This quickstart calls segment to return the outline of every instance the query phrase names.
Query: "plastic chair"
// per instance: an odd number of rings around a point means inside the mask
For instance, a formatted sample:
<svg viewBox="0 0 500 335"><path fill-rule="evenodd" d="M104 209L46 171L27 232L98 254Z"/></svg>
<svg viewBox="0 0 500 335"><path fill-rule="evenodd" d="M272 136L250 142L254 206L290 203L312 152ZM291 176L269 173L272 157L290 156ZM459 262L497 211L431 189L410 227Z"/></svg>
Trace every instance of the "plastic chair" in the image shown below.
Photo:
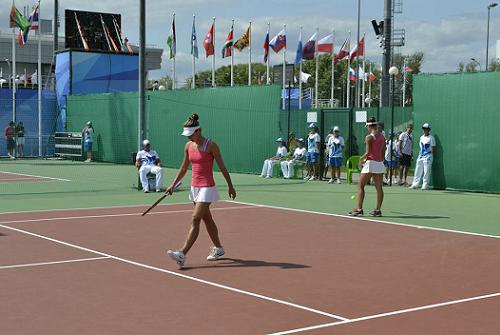
<svg viewBox="0 0 500 335"><path fill-rule="evenodd" d="M304 177L304 167L305 163L295 163L293 169L294 167L294 173L293 178L297 179L298 177L299 179L298 173L299 175L299 170L301 171L301 175L300 179L303 179Z"/></svg>
<svg viewBox="0 0 500 335"><path fill-rule="evenodd" d="M346 168L347 182L352 185L352 174L355 173L360 173L361 171L359 168L360 156L351 156L346 162Z"/></svg>

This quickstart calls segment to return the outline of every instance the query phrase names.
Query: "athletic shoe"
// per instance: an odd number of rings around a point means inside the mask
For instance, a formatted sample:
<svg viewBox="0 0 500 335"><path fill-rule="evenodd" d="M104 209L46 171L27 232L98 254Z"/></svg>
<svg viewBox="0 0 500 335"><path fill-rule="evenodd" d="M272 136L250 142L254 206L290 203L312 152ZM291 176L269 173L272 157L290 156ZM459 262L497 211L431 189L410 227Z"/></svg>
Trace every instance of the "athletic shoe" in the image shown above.
<svg viewBox="0 0 500 335"><path fill-rule="evenodd" d="M349 213L350 216L362 216L364 214L363 209L355 209L350 212Z"/></svg>
<svg viewBox="0 0 500 335"><path fill-rule="evenodd" d="M143 191L145 193L149 193L149 190L146 188L144 188Z"/></svg>
<svg viewBox="0 0 500 335"><path fill-rule="evenodd" d="M268 175L268 176L265 177L265 179L268 179L272 178L272 177Z"/></svg>
<svg viewBox="0 0 500 335"><path fill-rule="evenodd" d="M313 176L308 179L309 181L313 181L317 179Z"/></svg>
<svg viewBox="0 0 500 335"><path fill-rule="evenodd" d="M376 209L372 211L368 214L371 216L376 217L381 217L382 215L382 214L381 210L378 210Z"/></svg>
<svg viewBox="0 0 500 335"><path fill-rule="evenodd" d="M87 163L91 162L91 159L88 159L83 162Z"/></svg>
<svg viewBox="0 0 500 335"><path fill-rule="evenodd" d="M307 176L302 179L306 181L309 180L310 177L308 176Z"/></svg>
<svg viewBox="0 0 500 335"><path fill-rule="evenodd" d="M341 184L341 182L340 178L337 178L336 181L337 184Z"/></svg>
<svg viewBox="0 0 500 335"><path fill-rule="evenodd" d="M210 261L214 261L218 259L224 255L225 253L225 251L223 247L216 247L214 246L211 251L211 253L207 256L207 260Z"/></svg>
<svg viewBox="0 0 500 335"><path fill-rule="evenodd" d="M409 186L409 189L416 189L419 187L416 185L413 185Z"/></svg>
<svg viewBox="0 0 500 335"><path fill-rule="evenodd" d="M183 267L185 262L185 256L183 252L179 250L177 251L168 250L167 253L168 256L173 260L181 267Z"/></svg>
<svg viewBox="0 0 500 335"><path fill-rule="evenodd" d="M427 187L422 187L422 190L429 190L429 189L428 185Z"/></svg>
<svg viewBox="0 0 500 335"><path fill-rule="evenodd" d="M158 193L162 192L161 189L156 189L156 193Z"/></svg>
<svg viewBox="0 0 500 335"><path fill-rule="evenodd" d="M263 178L266 176L262 174L261 173L260 177Z"/></svg>
<svg viewBox="0 0 500 335"><path fill-rule="evenodd" d="M328 182L328 184L330 184L334 183L334 179L332 177Z"/></svg>

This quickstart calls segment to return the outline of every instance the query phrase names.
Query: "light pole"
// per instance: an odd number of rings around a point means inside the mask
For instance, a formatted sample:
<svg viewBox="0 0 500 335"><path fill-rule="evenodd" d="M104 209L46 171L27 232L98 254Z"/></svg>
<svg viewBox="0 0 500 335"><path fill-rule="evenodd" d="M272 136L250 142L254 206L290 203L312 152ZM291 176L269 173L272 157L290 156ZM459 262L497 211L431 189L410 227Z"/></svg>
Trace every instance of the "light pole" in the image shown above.
<svg viewBox="0 0 500 335"><path fill-rule="evenodd" d="M474 58L470 58L471 61L479 66L479 72L481 72L481 65L479 61L476 61L478 60Z"/></svg>
<svg viewBox="0 0 500 335"><path fill-rule="evenodd" d="M488 10L487 28L487 32L486 51L486 62L485 71L488 71L488 67L489 49L489 40L490 14L491 8L498 6L498 3L494 2L493 2L489 4L487 8Z"/></svg>
<svg viewBox="0 0 500 335"><path fill-rule="evenodd" d="M392 66L389 70L389 74L391 78L392 82L392 88L391 86L392 91L391 96L391 119L390 150L390 158L391 164L389 167L390 171L389 182L389 186L392 186L393 171L392 167L393 155L393 151L394 139L393 141L394 133L394 109L395 87L395 81L396 77L399 73L399 69L395 66ZM392 139L391 137L392 134Z"/></svg>

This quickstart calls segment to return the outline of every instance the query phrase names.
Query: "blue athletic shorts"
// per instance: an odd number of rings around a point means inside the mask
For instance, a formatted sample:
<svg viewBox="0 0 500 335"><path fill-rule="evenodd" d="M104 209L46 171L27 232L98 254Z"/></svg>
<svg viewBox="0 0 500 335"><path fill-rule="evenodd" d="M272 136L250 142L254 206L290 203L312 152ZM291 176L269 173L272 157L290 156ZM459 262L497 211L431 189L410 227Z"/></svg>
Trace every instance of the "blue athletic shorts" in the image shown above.
<svg viewBox="0 0 500 335"><path fill-rule="evenodd" d="M343 164L343 158L341 157L330 157L328 162L330 167L341 167Z"/></svg>
<svg viewBox="0 0 500 335"><path fill-rule="evenodd" d="M319 153L307 153L306 163L308 164L312 164L319 163Z"/></svg>
<svg viewBox="0 0 500 335"><path fill-rule="evenodd" d="M386 168L390 168L393 169L397 167L398 167L398 161L396 160L391 161L385 160L384 159L384 164Z"/></svg>
<svg viewBox="0 0 500 335"><path fill-rule="evenodd" d="M84 145L84 150L85 152L90 151L92 151L92 144L94 143L90 142L85 142Z"/></svg>

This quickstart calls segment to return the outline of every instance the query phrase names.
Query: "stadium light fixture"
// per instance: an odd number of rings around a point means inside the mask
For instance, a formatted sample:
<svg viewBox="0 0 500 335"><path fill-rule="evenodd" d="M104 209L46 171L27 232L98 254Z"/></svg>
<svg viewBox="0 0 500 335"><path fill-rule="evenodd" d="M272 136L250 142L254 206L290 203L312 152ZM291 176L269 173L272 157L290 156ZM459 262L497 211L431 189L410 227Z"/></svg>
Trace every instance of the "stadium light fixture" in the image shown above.
<svg viewBox="0 0 500 335"><path fill-rule="evenodd" d="M491 8L498 6L498 3L494 2L491 2L487 7L488 11L487 26L487 32L486 51L486 60L485 71L488 71L488 67L489 59L488 61L489 55L489 41L490 23L490 16Z"/></svg>

